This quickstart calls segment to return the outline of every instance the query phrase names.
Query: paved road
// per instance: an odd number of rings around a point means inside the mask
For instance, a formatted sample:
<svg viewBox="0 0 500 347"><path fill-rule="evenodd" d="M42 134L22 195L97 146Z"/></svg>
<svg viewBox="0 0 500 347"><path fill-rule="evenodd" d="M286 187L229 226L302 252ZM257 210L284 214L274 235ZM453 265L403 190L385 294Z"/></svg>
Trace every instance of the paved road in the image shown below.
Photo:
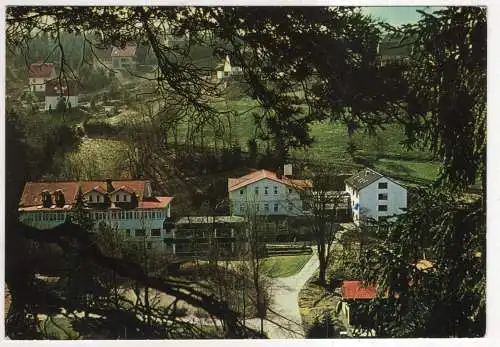
<svg viewBox="0 0 500 347"><path fill-rule="evenodd" d="M273 301L271 309L272 312L268 314L267 320L264 321L264 331L270 339L276 339L299 338L304 338L304 333L298 303L298 293L307 281L318 268L319 263L315 248L313 255L300 272L295 275L289 277L273 279L272 292ZM251 319L247 321L247 325L255 329L260 330L260 319Z"/></svg>

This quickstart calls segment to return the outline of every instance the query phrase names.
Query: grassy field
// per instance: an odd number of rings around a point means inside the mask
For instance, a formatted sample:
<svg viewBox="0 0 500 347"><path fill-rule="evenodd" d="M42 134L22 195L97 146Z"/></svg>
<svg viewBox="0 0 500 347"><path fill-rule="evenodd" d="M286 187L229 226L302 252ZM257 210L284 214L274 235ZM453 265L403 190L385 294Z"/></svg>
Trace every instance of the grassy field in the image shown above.
<svg viewBox="0 0 500 347"><path fill-rule="evenodd" d="M299 272L303 267L307 263L311 257L311 253L306 255L300 255L280 256L270 257L263 260L262 267L263 271L270 277L274 278L279 277L286 277L291 276Z"/></svg>
<svg viewBox="0 0 500 347"><path fill-rule="evenodd" d="M403 128L398 125L391 125L382 130L377 131L377 136L371 136L360 128L350 139L345 125L338 122L323 121L311 124L310 133L314 141L313 145L307 149L296 149L291 151L292 158L314 160L335 165L340 169L351 171L364 166L369 166L397 179L410 182L417 180L430 182L436 178L441 164L433 160L429 152L418 150L408 150L401 144L405 139ZM255 137L256 129L253 113L262 114L262 110L254 99L247 98L235 100L221 100L213 102L213 106L220 111L228 112L221 117L220 122L207 122L200 134L195 137L198 145L202 143L206 146L219 148L233 144L238 144L244 151L248 150L247 145L249 140ZM186 139L186 134L197 120L188 118L177 127L179 142L184 143ZM349 140L354 143L357 149L355 153L356 161L347 151L347 144ZM130 115L121 114L109 119L109 123L116 124ZM268 145L262 141L258 141L259 151L263 152ZM168 140L173 142L173 135Z"/></svg>

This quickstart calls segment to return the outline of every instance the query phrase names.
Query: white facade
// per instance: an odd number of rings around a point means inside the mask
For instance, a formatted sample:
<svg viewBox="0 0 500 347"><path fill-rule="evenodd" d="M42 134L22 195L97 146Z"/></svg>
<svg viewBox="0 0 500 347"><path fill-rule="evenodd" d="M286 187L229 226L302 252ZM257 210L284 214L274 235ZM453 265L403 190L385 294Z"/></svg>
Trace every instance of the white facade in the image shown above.
<svg viewBox="0 0 500 347"><path fill-rule="evenodd" d="M95 210L89 209L90 215L95 224L95 231L101 222L105 223L120 233L126 241L145 241L148 247L159 249L163 248L164 244L163 239L167 236L167 232L164 228L164 220L170 217L170 203L166 208L123 210L116 209L100 210ZM52 212L48 211L21 211L19 219L23 223L41 229L49 229L57 226L63 223L70 213L69 208L66 210L60 209L56 209ZM100 193L92 192L88 196L92 195L96 202Z"/></svg>
<svg viewBox="0 0 500 347"><path fill-rule="evenodd" d="M400 185L385 177L382 177L358 190L352 186L346 183L346 191L349 193L353 210L353 217L354 223L358 225L363 219L370 218L377 220L381 217L387 217L400 214L404 212L402 209L407 207L407 190Z"/></svg>
<svg viewBox="0 0 500 347"><path fill-rule="evenodd" d="M46 111L50 109L51 109L55 111L58 103L61 98L60 96L45 96L45 109ZM64 97L67 107L71 102L71 107L74 108L78 106L78 95L73 95L75 96ZM44 87L45 89L45 84Z"/></svg>
<svg viewBox="0 0 500 347"><path fill-rule="evenodd" d="M228 78L235 75L241 75L242 73L242 68L237 66L232 66L230 60L229 56L226 56L223 67L223 70L217 71L217 79L222 80L220 79Z"/></svg>
<svg viewBox="0 0 500 347"><path fill-rule="evenodd" d="M34 92L45 92L45 82L51 78L43 77L30 77L29 80L30 90Z"/></svg>
<svg viewBox="0 0 500 347"><path fill-rule="evenodd" d="M111 59L112 63L111 68L115 70L134 70L136 66L136 62L135 57L131 57L113 56Z"/></svg>
<svg viewBox="0 0 500 347"><path fill-rule="evenodd" d="M295 188L289 185L266 178L249 184L235 190L229 192L229 198L231 205L231 214L243 216L254 211L256 215L264 215L269 216L274 215L297 216L303 214L303 207L301 198L299 193L300 189Z"/></svg>

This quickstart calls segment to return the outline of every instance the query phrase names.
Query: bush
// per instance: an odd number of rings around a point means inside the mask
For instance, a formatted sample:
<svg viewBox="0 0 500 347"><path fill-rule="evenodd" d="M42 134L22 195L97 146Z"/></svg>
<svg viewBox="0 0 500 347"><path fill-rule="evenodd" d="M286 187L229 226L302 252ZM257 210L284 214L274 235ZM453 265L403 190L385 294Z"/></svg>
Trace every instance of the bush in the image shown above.
<svg viewBox="0 0 500 347"><path fill-rule="evenodd" d="M331 316L330 312L326 312L321 318L317 318L313 324L310 328L306 333L306 338L312 339L317 338L336 338L342 336L339 334L343 331L346 331L346 329L342 323L338 318Z"/></svg>

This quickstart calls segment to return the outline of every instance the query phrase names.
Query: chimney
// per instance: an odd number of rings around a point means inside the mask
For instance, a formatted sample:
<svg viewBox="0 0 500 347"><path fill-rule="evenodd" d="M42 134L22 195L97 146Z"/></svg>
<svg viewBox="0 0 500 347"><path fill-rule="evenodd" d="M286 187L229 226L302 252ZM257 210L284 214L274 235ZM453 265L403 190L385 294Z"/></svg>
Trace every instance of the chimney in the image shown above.
<svg viewBox="0 0 500 347"><path fill-rule="evenodd" d="M50 208L52 205L52 198L51 193L47 190L43 190L41 196L42 194L42 206L45 208Z"/></svg>
<svg viewBox="0 0 500 347"><path fill-rule="evenodd" d="M110 178L106 179L106 190L109 194L110 193L114 191L114 188L112 184L112 179L108 179Z"/></svg>
<svg viewBox="0 0 500 347"><path fill-rule="evenodd" d="M65 198L62 190L60 189L59 189L54 192L55 203L56 207L64 207L65 203Z"/></svg>

